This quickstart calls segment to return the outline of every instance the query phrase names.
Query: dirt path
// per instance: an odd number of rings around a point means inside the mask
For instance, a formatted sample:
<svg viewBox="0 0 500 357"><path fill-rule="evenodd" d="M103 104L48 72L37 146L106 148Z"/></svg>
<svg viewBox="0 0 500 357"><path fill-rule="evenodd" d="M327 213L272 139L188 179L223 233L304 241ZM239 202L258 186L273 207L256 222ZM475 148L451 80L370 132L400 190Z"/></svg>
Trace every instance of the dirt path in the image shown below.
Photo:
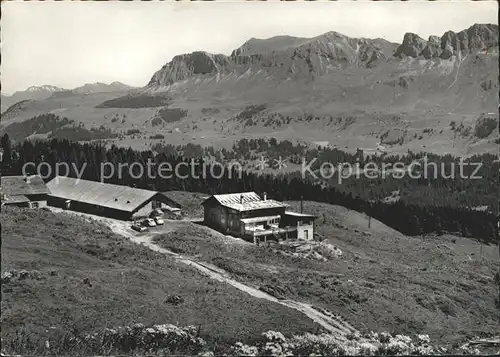
<svg viewBox="0 0 500 357"><path fill-rule="evenodd" d="M197 269L212 279L228 284L254 297L262 299L282 305L298 311L307 316L331 333L340 337L344 336L350 333L356 332L356 329L341 319L340 317L326 311L320 311L308 304L290 300L281 300L256 288L244 284L230 277L229 273L209 263L198 261L193 258L181 255L161 247L153 242L153 237L158 233L150 232L137 234L129 228L130 223L101 217L74 212L65 212L88 217L102 222L109 226L113 232L127 238L137 244L141 244L154 251L174 257L177 261L185 264ZM162 233L168 232L168 220L165 220L165 225L162 229ZM54 209L52 211L62 212L62 210ZM178 223L182 221L173 221Z"/></svg>

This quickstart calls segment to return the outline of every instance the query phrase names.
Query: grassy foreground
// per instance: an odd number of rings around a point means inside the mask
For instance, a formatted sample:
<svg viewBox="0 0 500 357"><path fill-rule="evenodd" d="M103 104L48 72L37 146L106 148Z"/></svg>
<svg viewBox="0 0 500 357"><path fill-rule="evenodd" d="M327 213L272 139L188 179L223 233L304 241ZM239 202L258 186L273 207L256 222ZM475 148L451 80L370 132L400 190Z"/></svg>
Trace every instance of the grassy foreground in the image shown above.
<svg viewBox="0 0 500 357"><path fill-rule="evenodd" d="M172 260L167 256L152 251L113 234L106 226L79 217L55 214L46 210L25 210L13 208L2 208L1 219L2 226L1 257L2 280L1 323L2 351L27 355L38 355L45 350L45 341L59 340L82 335L139 323L146 325L169 324L183 326L194 325L197 335L212 346L229 344L239 341L251 344L265 330L278 330L287 335L317 330L317 326L311 320L291 309L252 297L230 286L209 279L197 271Z"/></svg>

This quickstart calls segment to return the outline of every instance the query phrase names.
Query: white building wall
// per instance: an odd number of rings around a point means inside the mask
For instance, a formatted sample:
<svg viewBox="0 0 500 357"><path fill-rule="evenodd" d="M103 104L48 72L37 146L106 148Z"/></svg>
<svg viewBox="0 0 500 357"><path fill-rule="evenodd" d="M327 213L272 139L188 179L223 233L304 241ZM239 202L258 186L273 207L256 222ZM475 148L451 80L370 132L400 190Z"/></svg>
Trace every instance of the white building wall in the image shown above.
<svg viewBox="0 0 500 357"><path fill-rule="evenodd" d="M307 225L298 225L297 230L297 239L302 240L313 240L314 232L314 226L313 224L309 224Z"/></svg>

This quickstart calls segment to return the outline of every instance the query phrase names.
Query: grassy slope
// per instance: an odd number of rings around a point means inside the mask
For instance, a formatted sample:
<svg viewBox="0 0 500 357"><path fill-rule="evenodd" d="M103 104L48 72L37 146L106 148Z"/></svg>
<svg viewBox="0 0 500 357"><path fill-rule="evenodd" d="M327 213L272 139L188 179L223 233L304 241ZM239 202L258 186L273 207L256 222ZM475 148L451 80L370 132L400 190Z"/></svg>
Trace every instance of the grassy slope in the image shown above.
<svg viewBox="0 0 500 357"><path fill-rule="evenodd" d="M249 245L233 244L208 228L185 222L176 223L169 234L157 237L163 246L190 255L198 255L202 259L225 269L241 280L257 286L268 285L280 287L285 296L311 303L338 313L357 328L400 333L429 333L434 340L443 343L452 343L477 335L494 333L497 329L500 313L496 300L497 288L492 280L498 265L498 246L483 246L480 259L481 246L470 239L455 237L406 237L373 219L370 230L365 216L341 207L305 201L303 211L318 214L317 231L345 253L339 258L323 262L285 257L266 248ZM299 209L297 202L291 202L292 208Z"/></svg>
<svg viewBox="0 0 500 357"><path fill-rule="evenodd" d="M80 218L56 214L43 210L2 209L2 272L23 269L39 272L40 279L31 278L2 284L2 338L4 342L14 337L14 332L23 329L35 339L42 338L50 327L61 330L86 332L101 328L128 325L139 322L146 324L159 323L171 323L181 325L193 325L201 327L201 333L206 340L251 340L267 329L279 330L286 334L317 330L313 322L294 311L281 306L251 297L229 286L210 280L197 271L171 261L169 258L127 241L97 223L90 223ZM185 301L176 306L164 302L168 295L180 295ZM91 287L83 283L84 278L89 278Z"/></svg>

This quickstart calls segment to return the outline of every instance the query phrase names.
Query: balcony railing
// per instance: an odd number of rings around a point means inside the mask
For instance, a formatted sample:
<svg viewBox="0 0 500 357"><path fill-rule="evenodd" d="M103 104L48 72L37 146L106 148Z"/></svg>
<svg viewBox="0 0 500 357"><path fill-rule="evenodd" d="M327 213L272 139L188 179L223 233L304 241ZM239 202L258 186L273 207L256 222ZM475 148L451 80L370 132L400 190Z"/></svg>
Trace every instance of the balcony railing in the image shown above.
<svg viewBox="0 0 500 357"><path fill-rule="evenodd" d="M250 229L246 228L245 230L245 234L254 237L266 236L277 235L285 235L286 233L295 232L297 231L297 227L293 226L295 227L273 227L266 229Z"/></svg>

